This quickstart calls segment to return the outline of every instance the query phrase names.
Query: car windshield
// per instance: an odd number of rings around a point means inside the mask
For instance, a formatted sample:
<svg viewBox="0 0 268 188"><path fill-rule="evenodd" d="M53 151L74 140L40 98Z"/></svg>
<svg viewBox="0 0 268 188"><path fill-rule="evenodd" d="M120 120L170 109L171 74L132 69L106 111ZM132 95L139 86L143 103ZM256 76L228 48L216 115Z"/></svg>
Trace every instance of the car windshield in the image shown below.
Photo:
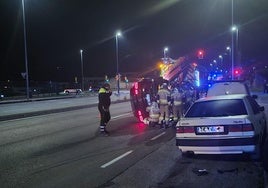
<svg viewBox="0 0 268 188"><path fill-rule="evenodd" d="M194 104L193 105L186 114L185 117L216 117L229 116L242 115L246 115L247 113L244 103L242 99L227 99L225 100L214 100L210 101L198 102Z"/></svg>

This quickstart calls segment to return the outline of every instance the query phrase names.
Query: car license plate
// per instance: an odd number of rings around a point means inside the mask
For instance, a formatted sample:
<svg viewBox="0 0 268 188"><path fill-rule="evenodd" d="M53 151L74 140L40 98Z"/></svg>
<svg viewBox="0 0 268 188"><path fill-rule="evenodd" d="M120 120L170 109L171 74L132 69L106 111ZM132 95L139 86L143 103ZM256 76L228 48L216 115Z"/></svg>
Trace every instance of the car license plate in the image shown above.
<svg viewBox="0 0 268 188"><path fill-rule="evenodd" d="M200 134L205 133L223 133L224 131L224 126L200 126L202 127L197 127L197 133L202 133Z"/></svg>

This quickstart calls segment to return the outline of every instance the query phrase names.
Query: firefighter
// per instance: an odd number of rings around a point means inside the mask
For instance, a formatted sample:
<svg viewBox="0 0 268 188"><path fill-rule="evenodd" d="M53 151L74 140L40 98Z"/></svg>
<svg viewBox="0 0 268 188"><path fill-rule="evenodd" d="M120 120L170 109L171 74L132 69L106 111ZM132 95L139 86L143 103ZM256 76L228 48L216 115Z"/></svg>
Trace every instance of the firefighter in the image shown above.
<svg viewBox="0 0 268 188"><path fill-rule="evenodd" d="M183 107L182 102L182 93L175 87L172 92L171 95L172 106L173 118L174 122L177 122L182 116Z"/></svg>
<svg viewBox="0 0 268 188"><path fill-rule="evenodd" d="M149 118L147 119L148 123L146 123L152 126L156 126L154 125L157 124L159 121L159 117L160 113L159 108L157 102L153 101L151 105L147 107L146 111L149 112Z"/></svg>
<svg viewBox="0 0 268 188"><path fill-rule="evenodd" d="M109 121L111 118L109 109L111 102L110 95L111 97L112 92L110 89L110 85L107 83L105 83L99 90L98 97L99 101L98 105L98 109L100 113L101 118L100 123L100 133L103 135L108 136L109 134L110 133L106 130L106 126Z"/></svg>
<svg viewBox="0 0 268 188"><path fill-rule="evenodd" d="M163 83L160 89L157 94L157 98L158 98L157 102L159 103L160 115L159 120L159 124L163 125L161 126L166 126L167 122L168 124L169 117L169 113L170 97L170 92L166 83Z"/></svg>

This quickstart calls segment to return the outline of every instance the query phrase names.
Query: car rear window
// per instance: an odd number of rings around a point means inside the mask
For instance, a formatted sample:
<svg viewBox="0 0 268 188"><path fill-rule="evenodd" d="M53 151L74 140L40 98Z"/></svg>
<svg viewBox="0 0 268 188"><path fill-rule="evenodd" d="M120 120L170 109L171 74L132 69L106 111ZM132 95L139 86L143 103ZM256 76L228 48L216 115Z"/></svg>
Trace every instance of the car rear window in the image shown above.
<svg viewBox="0 0 268 188"><path fill-rule="evenodd" d="M246 115L247 113L244 103L242 99L226 99L222 100L217 100L198 102L193 104L189 110L185 115L185 117L218 117L229 116L242 115Z"/></svg>

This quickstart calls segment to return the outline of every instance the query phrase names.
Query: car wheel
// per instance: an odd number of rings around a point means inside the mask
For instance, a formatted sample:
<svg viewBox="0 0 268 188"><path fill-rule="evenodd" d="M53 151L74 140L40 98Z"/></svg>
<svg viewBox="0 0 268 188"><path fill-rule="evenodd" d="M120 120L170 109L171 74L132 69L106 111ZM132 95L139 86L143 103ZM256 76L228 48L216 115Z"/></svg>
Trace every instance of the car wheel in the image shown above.
<svg viewBox="0 0 268 188"><path fill-rule="evenodd" d="M264 144L263 157L263 165L264 169L268 172L268 140L267 138Z"/></svg>
<svg viewBox="0 0 268 188"><path fill-rule="evenodd" d="M265 142L267 137L267 131L266 124L265 122L265 126L262 138L262 144L264 145Z"/></svg>
<svg viewBox="0 0 268 188"><path fill-rule="evenodd" d="M193 158L195 156L194 152L188 151L186 152L182 152L182 156L188 158Z"/></svg>
<svg viewBox="0 0 268 188"><path fill-rule="evenodd" d="M263 139L264 135L262 135L262 136L259 140L256 146L256 148L255 153L251 154L251 156L250 156L252 160L260 161L262 159L263 149L264 144Z"/></svg>
<svg viewBox="0 0 268 188"><path fill-rule="evenodd" d="M256 144L256 149L254 154L253 152L250 156L251 159L255 161L256 160L257 161L261 160L261 151L260 144L258 144L257 146Z"/></svg>

